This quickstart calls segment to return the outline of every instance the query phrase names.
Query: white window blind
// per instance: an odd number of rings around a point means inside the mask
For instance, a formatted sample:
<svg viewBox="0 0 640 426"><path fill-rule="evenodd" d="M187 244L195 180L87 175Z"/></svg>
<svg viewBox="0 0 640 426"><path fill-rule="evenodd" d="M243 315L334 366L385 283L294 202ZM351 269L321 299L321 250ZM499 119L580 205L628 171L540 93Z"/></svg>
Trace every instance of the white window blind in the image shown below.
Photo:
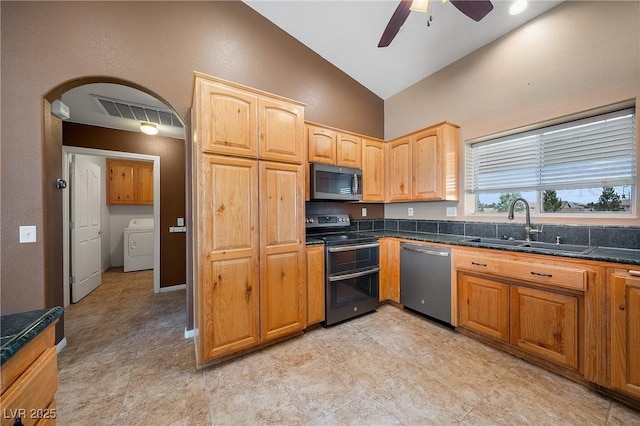
<svg viewBox="0 0 640 426"><path fill-rule="evenodd" d="M542 190L572 189L605 186L634 185L636 177L636 126L635 107L566 123L469 145L466 157L466 187L469 192L479 193Z"/></svg>

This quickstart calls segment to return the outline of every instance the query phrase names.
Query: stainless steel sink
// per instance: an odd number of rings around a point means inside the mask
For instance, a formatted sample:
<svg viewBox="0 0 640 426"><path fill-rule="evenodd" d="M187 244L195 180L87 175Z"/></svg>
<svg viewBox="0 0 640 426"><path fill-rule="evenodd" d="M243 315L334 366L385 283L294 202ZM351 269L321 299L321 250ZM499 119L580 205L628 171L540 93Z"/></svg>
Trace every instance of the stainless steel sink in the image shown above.
<svg viewBox="0 0 640 426"><path fill-rule="evenodd" d="M507 240L491 238L469 238L464 240L465 242L476 243L497 247L504 246L527 248L543 251L562 253L573 253L586 254L596 249L596 247L579 245L558 244L534 241L512 240Z"/></svg>

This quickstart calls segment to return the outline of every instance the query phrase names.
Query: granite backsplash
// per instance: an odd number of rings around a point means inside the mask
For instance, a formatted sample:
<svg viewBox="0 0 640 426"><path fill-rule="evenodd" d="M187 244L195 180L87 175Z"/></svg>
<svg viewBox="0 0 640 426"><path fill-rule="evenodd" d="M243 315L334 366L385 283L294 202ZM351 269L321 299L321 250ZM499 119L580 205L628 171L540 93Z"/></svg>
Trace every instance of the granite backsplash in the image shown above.
<svg viewBox="0 0 640 426"><path fill-rule="evenodd" d="M351 221L351 231L360 231L380 230L462 235L472 237L498 238L511 237L518 239L524 239L524 225L520 224L456 221L411 220L399 219L361 219ZM556 236L561 237L561 244L569 244L632 249L640 249L640 227L567 225L547 224L536 224L536 228L542 228L542 233L531 237L535 240L556 243Z"/></svg>

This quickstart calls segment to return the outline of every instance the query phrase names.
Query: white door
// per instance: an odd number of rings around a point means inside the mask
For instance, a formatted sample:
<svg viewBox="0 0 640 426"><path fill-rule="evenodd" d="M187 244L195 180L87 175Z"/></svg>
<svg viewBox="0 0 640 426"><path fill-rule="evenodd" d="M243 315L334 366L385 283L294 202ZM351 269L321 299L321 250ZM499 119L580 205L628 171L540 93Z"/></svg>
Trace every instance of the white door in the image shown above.
<svg viewBox="0 0 640 426"><path fill-rule="evenodd" d="M87 161L84 157L76 155L72 162L71 191L71 220L72 224L71 235L71 300L74 304L87 295L101 284L101 204L100 167Z"/></svg>

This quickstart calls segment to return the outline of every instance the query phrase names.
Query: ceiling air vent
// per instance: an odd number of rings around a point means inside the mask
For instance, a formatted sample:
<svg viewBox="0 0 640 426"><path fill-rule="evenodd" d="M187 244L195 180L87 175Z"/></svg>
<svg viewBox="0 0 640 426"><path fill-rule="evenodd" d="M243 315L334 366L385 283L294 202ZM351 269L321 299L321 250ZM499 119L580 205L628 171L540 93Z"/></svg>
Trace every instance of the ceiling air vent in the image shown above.
<svg viewBox="0 0 640 426"><path fill-rule="evenodd" d="M106 114L113 117L130 119L140 121L144 121L181 128L183 127L179 119L169 109L160 109L156 107L115 99L105 97L97 95L91 95Z"/></svg>

